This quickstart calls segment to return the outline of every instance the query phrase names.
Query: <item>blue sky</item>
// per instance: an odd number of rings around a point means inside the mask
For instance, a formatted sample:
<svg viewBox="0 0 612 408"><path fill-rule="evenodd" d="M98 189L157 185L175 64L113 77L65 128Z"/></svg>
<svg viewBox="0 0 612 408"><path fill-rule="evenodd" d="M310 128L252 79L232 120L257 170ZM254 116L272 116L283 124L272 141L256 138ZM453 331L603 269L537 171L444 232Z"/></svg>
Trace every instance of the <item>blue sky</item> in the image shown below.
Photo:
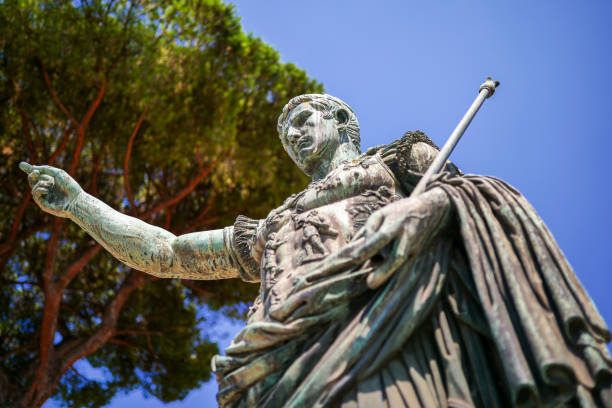
<svg viewBox="0 0 612 408"><path fill-rule="evenodd" d="M420 129L442 145L476 95L479 86L489 74L502 83L495 96L486 102L451 158L464 172L496 176L512 184L526 196L546 223L607 322L612 324L612 276L610 265L612 223L609 160L612 147L608 121L612 116L609 99L612 94L612 83L609 78L612 53L612 1L527 1L497 2L448 0L444 1L383 1L373 2L313 0L299 2L239 0L234 2L246 31L260 37L279 51L284 62L292 62L323 83L327 93L340 97L353 107L360 121L363 148L394 141L407 130ZM139 392L115 398L112 407L215 407L216 384L214 380L181 402L164 405L153 399L144 400ZM242 324L225 321L222 327L221 345L226 345Z"/></svg>

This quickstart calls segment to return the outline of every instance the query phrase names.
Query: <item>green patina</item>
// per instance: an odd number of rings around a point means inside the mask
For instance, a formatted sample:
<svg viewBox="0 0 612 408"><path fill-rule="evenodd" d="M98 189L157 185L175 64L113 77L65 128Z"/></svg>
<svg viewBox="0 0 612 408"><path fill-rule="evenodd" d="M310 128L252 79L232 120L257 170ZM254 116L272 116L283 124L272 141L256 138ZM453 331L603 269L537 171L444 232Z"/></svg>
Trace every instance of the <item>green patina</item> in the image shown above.
<svg viewBox="0 0 612 408"><path fill-rule="evenodd" d="M33 198L44 211L73 220L124 264L162 278L216 279L235 278L261 282L261 291L250 310L247 326L238 334L224 356L217 356L212 363L220 384L219 404L226 407L383 406L465 407L612 406L612 362L606 348L610 333L544 224L521 194L500 180L482 176L463 175L450 161L422 195L407 198L437 153L437 148L422 132L409 132L396 142L360 153L358 120L350 107L337 98L319 94L298 96L288 103L278 120L279 136L289 155L313 181L304 191L292 196L261 221L239 217L234 225L221 230L198 232L177 237L164 230L117 212L85 192L66 172L52 167L21 164L32 186Z"/></svg>

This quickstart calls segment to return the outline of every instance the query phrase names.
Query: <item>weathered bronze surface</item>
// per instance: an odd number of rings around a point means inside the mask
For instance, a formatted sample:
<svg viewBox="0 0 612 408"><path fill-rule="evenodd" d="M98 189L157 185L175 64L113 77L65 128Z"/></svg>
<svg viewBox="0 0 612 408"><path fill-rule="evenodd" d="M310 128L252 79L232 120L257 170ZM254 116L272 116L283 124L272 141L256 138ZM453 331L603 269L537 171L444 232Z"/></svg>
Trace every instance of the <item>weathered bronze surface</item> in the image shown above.
<svg viewBox="0 0 612 408"><path fill-rule="evenodd" d="M351 107L330 95L303 95L290 100L278 120L278 131L288 154L313 181L304 191L292 196L261 221L240 216L232 227L178 236L119 213L84 192L65 172L56 168L24 164L36 203L47 212L72 219L124 264L157 276L199 279L239 278L261 282L260 294L253 303L247 324L223 355L212 362L220 384L219 403L225 407L298 407L321 406L364 407L502 407L612 406L612 361L606 347L611 334L541 219L521 194L499 179L463 174L449 161L423 194L407 199L439 149L421 132L409 132L396 142L360 153L359 125Z"/></svg>

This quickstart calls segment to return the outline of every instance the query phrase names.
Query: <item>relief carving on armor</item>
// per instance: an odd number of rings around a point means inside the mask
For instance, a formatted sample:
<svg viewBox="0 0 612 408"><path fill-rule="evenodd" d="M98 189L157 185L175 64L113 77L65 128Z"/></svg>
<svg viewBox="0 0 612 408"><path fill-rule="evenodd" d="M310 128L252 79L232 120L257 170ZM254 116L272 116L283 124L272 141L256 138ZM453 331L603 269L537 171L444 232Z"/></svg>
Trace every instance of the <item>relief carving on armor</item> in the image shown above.
<svg viewBox="0 0 612 408"><path fill-rule="evenodd" d="M302 229L302 248L298 254L298 265L300 265L321 259L326 256L329 252L323 243L322 236L328 236L334 238L338 235L338 231L331 227L329 223L315 210L313 210L303 215L295 214L292 216L294 224L295 230Z"/></svg>
<svg viewBox="0 0 612 408"><path fill-rule="evenodd" d="M264 249L262 271L262 279L264 284L262 286L267 289L273 287L276 282L277 275L283 272L282 268L278 267L276 257L276 250L282 245L287 242L287 239L277 239L277 233L274 232L269 234L268 240L265 245Z"/></svg>
<svg viewBox="0 0 612 408"><path fill-rule="evenodd" d="M353 234L362 227L363 227L368 218L373 212L398 198L392 192L387 186L382 186L375 190L369 190L363 193L353 204L348 210L348 212L351 216L353 224Z"/></svg>

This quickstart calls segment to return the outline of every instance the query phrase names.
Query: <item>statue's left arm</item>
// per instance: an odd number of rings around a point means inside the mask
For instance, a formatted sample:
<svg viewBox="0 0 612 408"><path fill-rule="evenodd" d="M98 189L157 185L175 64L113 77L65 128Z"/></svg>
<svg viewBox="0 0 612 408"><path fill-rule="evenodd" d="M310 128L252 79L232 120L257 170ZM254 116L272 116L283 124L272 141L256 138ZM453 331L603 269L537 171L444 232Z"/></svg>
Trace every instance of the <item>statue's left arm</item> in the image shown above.
<svg viewBox="0 0 612 408"><path fill-rule="evenodd" d="M415 197L403 198L386 205L371 214L363 228L359 231L348 245L338 252L330 255L324 264L312 271L313 276L325 275L352 265L360 264L378 253L393 240L393 247L386 257L385 263L373 271L368 278L368 285L372 288L379 287L402 265L422 250L436 233L445 226L452 210L450 200L446 192L440 187L434 187ZM401 139L381 149L378 153L386 164L393 172L404 189L405 194L409 194L438 152L429 138L419 132L409 132ZM459 170L448 161L445 170L451 174L460 175Z"/></svg>
<svg viewBox="0 0 612 408"><path fill-rule="evenodd" d="M355 254L358 258L366 258L372 255L394 240L393 248L388 255L385 264L375 270L368 278L368 286L375 288L384 283L393 272L412 257L419 253L429 241L446 223L451 205L449 198L443 189L435 187L415 197L404 198L394 202L378 210L371 215L365 225L362 232L365 241L362 248L358 248Z"/></svg>
<svg viewBox="0 0 612 408"><path fill-rule="evenodd" d="M383 284L392 274L396 270L414 255L419 253L429 241L445 224L451 209L451 203L445 191L439 187L435 187L415 197L405 198L395 201L376 211L370 216L364 226L346 246L337 252L330 254L325 261L317 265L314 270L308 272L309 280L332 274L345 268L363 263L378 253L390 242L394 241L392 249L386 256L385 263L373 271L367 278L368 286L374 289Z"/></svg>
<svg viewBox="0 0 612 408"><path fill-rule="evenodd" d="M368 285L373 288L380 286L398 268L412 257L416 256L436 233L446 225L451 208L451 202L445 191L439 187L434 187L416 196L401 199L390 204L373 213L364 227L363 234L368 237L365 247L372 246L379 249L395 239L393 247L384 265L373 272L368 279ZM388 163L409 193L420 178L424 174L439 152L434 143L422 132L407 132L403 138L392 144L381 152L384 161ZM447 162L443 171L453 175L462 174L451 162Z"/></svg>

